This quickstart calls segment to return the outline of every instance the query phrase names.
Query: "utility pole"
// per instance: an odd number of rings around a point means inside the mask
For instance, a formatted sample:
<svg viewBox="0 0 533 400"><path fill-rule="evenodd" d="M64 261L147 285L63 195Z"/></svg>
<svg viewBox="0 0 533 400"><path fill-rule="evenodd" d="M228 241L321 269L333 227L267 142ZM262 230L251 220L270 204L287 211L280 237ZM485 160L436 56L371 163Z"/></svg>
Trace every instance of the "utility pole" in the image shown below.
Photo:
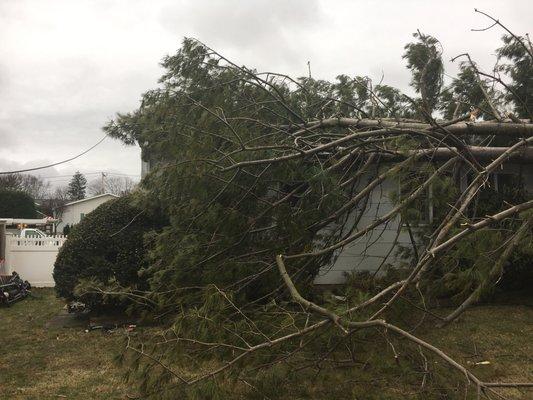
<svg viewBox="0 0 533 400"><path fill-rule="evenodd" d="M105 192L105 181L106 173L102 172L101 175L101 191L103 195Z"/></svg>

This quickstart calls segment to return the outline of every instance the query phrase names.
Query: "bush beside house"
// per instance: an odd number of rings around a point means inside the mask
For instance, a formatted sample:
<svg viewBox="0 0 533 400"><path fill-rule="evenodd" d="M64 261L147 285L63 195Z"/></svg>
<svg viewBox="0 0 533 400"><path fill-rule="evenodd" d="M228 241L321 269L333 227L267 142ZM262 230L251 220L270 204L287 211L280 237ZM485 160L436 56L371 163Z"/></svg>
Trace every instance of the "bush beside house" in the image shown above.
<svg viewBox="0 0 533 400"><path fill-rule="evenodd" d="M71 229L68 240L62 248L59 253L54 266L54 277L57 295L68 300L80 300L95 309L104 305L104 299L102 295L93 293L80 294L79 286L108 287L117 284L123 287L138 289L144 289L147 282L139 277L138 272L144 265L145 253L143 241L144 234L155 227L154 219L149 217L131 204L131 195L109 201L101 205L88 215L78 224ZM113 301L114 306L124 301L115 299Z"/></svg>

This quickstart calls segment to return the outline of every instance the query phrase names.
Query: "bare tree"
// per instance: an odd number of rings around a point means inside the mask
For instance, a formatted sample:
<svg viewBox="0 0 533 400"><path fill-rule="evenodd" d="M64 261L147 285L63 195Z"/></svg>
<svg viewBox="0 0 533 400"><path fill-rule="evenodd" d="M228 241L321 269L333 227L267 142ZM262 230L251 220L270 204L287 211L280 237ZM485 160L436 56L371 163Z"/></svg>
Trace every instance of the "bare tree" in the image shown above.
<svg viewBox="0 0 533 400"><path fill-rule="evenodd" d="M9 174L0 176L0 187L6 189L22 191L28 194L34 199L45 199L50 190L50 183L46 182L41 178L37 176L26 174Z"/></svg>
<svg viewBox="0 0 533 400"><path fill-rule="evenodd" d="M88 193L93 196L98 195L105 193L110 193L119 196L123 196L129 194L135 188L136 184L131 178L127 177L117 176L113 176L105 175L103 179L95 179L91 181L88 185Z"/></svg>
<svg viewBox="0 0 533 400"><path fill-rule="evenodd" d="M68 187L64 186L65 187L57 187L54 189L49 191L47 195L44 198L41 203L41 209L43 213L49 216L53 216L57 218L60 218L63 212L64 205L70 201L68 191Z"/></svg>

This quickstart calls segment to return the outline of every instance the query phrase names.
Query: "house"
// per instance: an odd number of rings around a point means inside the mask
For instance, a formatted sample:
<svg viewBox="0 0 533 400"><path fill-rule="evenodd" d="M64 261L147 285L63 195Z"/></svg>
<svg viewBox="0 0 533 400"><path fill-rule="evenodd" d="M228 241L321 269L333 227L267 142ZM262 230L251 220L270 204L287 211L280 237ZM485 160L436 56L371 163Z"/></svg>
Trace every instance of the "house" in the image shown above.
<svg viewBox="0 0 533 400"><path fill-rule="evenodd" d="M70 226L70 227L78 223L88 214L102 204L110 200L119 197L110 193L105 193L103 194L67 203L62 207L54 212L55 216L59 221L56 227L58 233L62 233L66 225Z"/></svg>
<svg viewBox="0 0 533 400"><path fill-rule="evenodd" d="M400 218L396 217L352 242L337 250L331 265L322 268L315 280L315 284L322 285L341 284L345 281L348 274L355 271L367 271L371 273L384 272L386 265L397 266L402 260L399 252L400 248L412 248L419 228L411 226L412 238L406 225L401 224ZM489 175L488 183L485 189L488 195L494 197L516 188L518 182L525 192L526 198L533 198L533 164L529 159L526 163L512 162L505 163L498 171ZM392 195L399 192L400 183L392 179L384 181L372 191L360 217L355 213L349 217L355 223L357 217L357 226L361 228L367 226L392 210L395 206ZM423 205L420 210L421 220L420 228L433 222L434 212L432 187L430 186ZM457 174L457 187L462 193L466 190L470 182L470 174L462 167ZM377 171L371 171L361 178L361 182L368 182L377 175Z"/></svg>
<svg viewBox="0 0 533 400"><path fill-rule="evenodd" d="M401 224L400 218L396 217L372 230L356 240L335 251L332 263L322 268L315 280L316 285L335 285L345 283L348 274L357 271L379 272L383 271L387 265L398 265L401 261L399 249L413 247L413 242L416 238L417 227L411 227L411 234L405 225ZM498 171L489 175L488 187L496 193L501 193L515 186L518 179L528 198L533 197L533 149L525 148L519 156L512 157L501 166ZM386 179L373 189L368 199L361 208L350 215L346 226L350 229L356 225L355 231L371 224L392 210L395 206L393 199L395 193L399 194L400 188L399 182L392 179ZM434 213L431 185L424 199L425 203L421 210L423 222L421 226L432 222ZM365 173L359 179L361 189L378 175L380 167L386 167L386 159L381 163L376 165ZM456 183L459 190L464 191L468 187L470 176L466 169L459 171ZM143 152L142 160L142 176L144 177L158 162ZM502 152L501 148L495 148L496 152L482 155L484 161L492 161ZM434 155L433 160L438 163L446 159L445 151Z"/></svg>

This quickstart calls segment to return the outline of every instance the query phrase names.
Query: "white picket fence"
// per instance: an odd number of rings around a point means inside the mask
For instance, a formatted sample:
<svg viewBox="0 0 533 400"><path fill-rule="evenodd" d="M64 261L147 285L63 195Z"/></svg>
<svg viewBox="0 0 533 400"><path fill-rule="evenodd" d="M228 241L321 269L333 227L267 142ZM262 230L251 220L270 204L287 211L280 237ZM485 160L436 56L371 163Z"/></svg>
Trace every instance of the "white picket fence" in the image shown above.
<svg viewBox="0 0 533 400"><path fill-rule="evenodd" d="M4 272L9 274L15 271L25 280L29 281L33 287L54 287L53 273L54 263L60 248L68 238L62 235L57 236L24 238L16 236L7 236L6 247L6 255L4 265Z"/></svg>

